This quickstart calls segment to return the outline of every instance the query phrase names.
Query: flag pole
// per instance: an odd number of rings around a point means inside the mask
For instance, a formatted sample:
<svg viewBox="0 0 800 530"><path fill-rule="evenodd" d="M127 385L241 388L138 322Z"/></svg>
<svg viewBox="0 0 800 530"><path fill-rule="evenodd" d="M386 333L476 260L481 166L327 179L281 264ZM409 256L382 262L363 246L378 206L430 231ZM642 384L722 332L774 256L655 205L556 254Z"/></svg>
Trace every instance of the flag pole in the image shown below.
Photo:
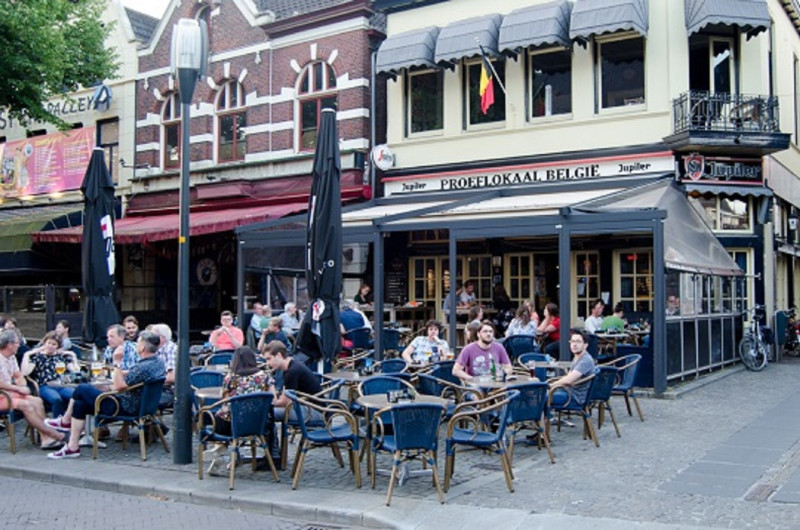
<svg viewBox="0 0 800 530"><path fill-rule="evenodd" d="M498 83L505 96L507 96L507 92L503 83L500 79L491 61L486 54L484 49L480 42L479 38L475 36L475 42L477 43L481 55L483 60L487 63L492 72L494 78Z"/></svg>

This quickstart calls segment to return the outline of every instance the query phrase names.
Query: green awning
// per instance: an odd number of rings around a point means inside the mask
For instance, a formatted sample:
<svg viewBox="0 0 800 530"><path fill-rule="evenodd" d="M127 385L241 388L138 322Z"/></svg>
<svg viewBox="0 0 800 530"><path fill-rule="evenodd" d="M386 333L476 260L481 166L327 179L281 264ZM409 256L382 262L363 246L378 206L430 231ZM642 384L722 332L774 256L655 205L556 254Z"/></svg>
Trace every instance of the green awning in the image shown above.
<svg viewBox="0 0 800 530"><path fill-rule="evenodd" d="M7 209L0 209L0 252L16 252L30 250L33 243L32 236L34 232L79 225L81 221L82 204L74 203L72 204L26 207Z"/></svg>

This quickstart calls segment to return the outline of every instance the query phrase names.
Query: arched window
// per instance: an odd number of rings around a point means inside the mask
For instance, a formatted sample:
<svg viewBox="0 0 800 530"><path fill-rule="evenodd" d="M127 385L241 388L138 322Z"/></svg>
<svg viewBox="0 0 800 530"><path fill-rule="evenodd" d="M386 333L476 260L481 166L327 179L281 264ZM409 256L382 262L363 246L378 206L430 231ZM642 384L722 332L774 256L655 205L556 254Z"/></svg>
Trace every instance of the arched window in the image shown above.
<svg viewBox="0 0 800 530"><path fill-rule="evenodd" d="M299 125L299 144L301 150L311 150L315 149L319 124L322 109L327 108L337 109L336 76L332 67L324 61L316 61L307 65L301 73L298 82L299 113L301 118L296 121Z"/></svg>
<svg viewBox="0 0 800 530"><path fill-rule="evenodd" d="M162 118L163 130L162 134L163 142L163 165L164 169L178 168L180 164L181 136L180 130L181 108L179 94L176 92L169 95L162 108Z"/></svg>
<svg viewBox="0 0 800 530"><path fill-rule="evenodd" d="M244 159L246 152L246 139L245 135L246 121L246 108L244 108L244 94L242 85L237 81L230 81L222 86L217 100L216 109L218 117L218 162L226 162Z"/></svg>

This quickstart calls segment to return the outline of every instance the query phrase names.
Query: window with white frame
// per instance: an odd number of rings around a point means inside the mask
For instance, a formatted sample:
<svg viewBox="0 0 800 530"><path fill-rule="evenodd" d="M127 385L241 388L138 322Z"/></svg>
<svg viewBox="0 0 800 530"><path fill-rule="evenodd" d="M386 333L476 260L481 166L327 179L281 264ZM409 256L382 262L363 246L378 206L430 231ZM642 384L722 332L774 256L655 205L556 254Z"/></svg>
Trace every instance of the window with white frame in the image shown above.
<svg viewBox="0 0 800 530"><path fill-rule="evenodd" d="M653 312L653 258L651 250L643 249L629 249L615 252L614 273L618 279L618 283L615 287L616 301L622 303L626 313L635 312Z"/></svg>
<svg viewBox="0 0 800 530"><path fill-rule="evenodd" d="M505 95L500 86L500 82L505 83L505 60L491 60L493 69L491 82L493 86L494 101L484 114L481 107L480 80L481 76L482 60L478 58L475 62L464 63L465 79L465 96L467 120L467 125L471 126L501 121L505 121Z"/></svg>
<svg viewBox="0 0 800 530"><path fill-rule="evenodd" d="M217 100L216 109L218 117L218 132L217 136L218 148L218 161L223 162L243 160L246 153L246 140L245 129L247 124L243 88L242 84L237 81L230 81L222 86Z"/></svg>
<svg viewBox="0 0 800 530"><path fill-rule="evenodd" d="M180 167L181 135L180 127L181 113L181 105L179 95L176 91L168 97L163 106L162 113L163 163L164 169L173 169Z"/></svg>
<svg viewBox="0 0 800 530"><path fill-rule="evenodd" d="M337 84L335 72L330 64L324 61L316 61L307 65L302 71L298 80L297 90L299 101L299 109L300 119L296 121L299 125L299 142L300 150L314 150L316 145L318 131L321 115L321 111L325 108L337 109L337 96L336 92Z"/></svg>
<svg viewBox="0 0 800 530"><path fill-rule="evenodd" d="M568 114L572 112L571 105L572 94L571 87L571 63L572 55L569 50L549 50L541 52L531 52L529 56L530 87L531 95L530 116L534 118L560 114Z"/></svg>
<svg viewBox="0 0 800 530"><path fill-rule="evenodd" d="M407 135L431 131L443 130L443 110L444 106L443 85L443 71L439 70L424 71L408 72L406 76L407 94L406 98L407 118Z"/></svg>
<svg viewBox="0 0 800 530"><path fill-rule="evenodd" d="M712 230L720 232L728 231L733 232L749 232L752 228L751 209L751 202L750 198L741 199L722 195L689 197L691 204L702 216Z"/></svg>
<svg viewBox="0 0 800 530"><path fill-rule="evenodd" d="M615 40L601 40L597 42L599 100L599 105L601 109L640 104L645 103L645 43L643 37L634 37Z"/></svg>

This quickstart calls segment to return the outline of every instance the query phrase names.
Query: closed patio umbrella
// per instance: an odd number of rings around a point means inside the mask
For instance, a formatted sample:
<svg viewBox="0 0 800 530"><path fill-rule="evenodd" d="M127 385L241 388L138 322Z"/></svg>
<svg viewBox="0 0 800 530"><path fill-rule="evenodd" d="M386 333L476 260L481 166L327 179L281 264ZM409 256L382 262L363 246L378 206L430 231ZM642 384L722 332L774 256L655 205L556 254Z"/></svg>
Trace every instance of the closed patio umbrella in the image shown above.
<svg viewBox="0 0 800 530"><path fill-rule="evenodd" d="M82 278L86 304L84 311L82 335L83 341L105 347L106 341L106 330L110 325L119 323L119 316L113 300L115 285L114 212L114 188L104 158L104 151L97 146L93 152L81 187L84 197L84 216L82 246Z"/></svg>
<svg viewBox="0 0 800 530"><path fill-rule="evenodd" d="M341 167L335 109L323 109L312 175L313 179L309 203L307 235L306 275L311 306L305 315L298 335L297 348L316 361L321 358L328 362L332 362L340 348L340 328L339 303L342 286L342 232L340 183Z"/></svg>

